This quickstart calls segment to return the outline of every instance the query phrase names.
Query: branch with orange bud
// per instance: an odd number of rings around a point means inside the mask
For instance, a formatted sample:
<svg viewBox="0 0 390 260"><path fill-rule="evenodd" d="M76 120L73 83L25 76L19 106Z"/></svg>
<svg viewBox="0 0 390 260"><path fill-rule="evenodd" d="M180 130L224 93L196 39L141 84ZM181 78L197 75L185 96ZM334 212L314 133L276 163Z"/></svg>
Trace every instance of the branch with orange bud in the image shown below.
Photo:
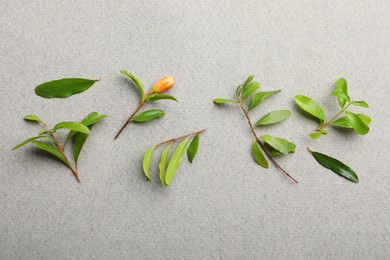
<svg viewBox="0 0 390 260"><path fill-rule="evenodd" d="M130 122L134 122L139 123L150 121L154 119L163 117L166 113L160 109L154 109L146 110L138 114L138 113L145 104L159 100L165 100L163 99L178 101L174 96L167 94L160 94L167 91L173 87L176 82L175 78L170 76L166 76L162 78L154 84L149 92L145 93L143 85L141 81L136 77L132 74L124 70L119 71L124 75L130 78L135 85L138 89L140 93L141 98L138 106L135 110L130 116L122 127L118 132L114 139L117 139L122 132Z"/></svg>

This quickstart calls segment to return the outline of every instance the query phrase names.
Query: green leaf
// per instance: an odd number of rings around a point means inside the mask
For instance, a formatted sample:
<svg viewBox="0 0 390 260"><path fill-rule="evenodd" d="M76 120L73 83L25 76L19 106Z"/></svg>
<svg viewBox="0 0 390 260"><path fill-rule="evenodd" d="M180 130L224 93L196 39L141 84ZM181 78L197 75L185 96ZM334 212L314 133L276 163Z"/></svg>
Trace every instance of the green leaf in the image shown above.
<svg viewBox="0 0 390 260"><path fill-rule="evenodd" d="M73 138L73 142L74 160L77 167L78 161L78 159L84 144L86 141L89 135L78 132L74 134ZM93 126L92 124L91 126L87 127L91 130Z"/></svg>
<svg viewBox="0 0 390 260"><path fill-rule="evenodd" d="M285 154L283 154L275 149L273 147L266 143L264 143L264 146L265 148L272 157L284 155Z"/></svg>
<svg viewBox="0 0 390 260"><path fill-rule="evenodd" d="M315 101L308 97L303 95L297 95L295 98L295 100L297 104L300 108L308 113L313 116L317 118L322 122L325 121L325 114L323 108L316 103Z"/></svg>
<svg viewBox="0 0 390 260"><path fill-rule="evenodd" d="M290 111L286 110L279 110L277 111L273 111L264 116L259 120L256 122L255 126L269 125L272 124L278 123L282 121L287 119L290 115L291 114Z"/></svg>
<svg viewBox="0 0 390 260"><path fill-rule="evenodd" d="M96 112L92 112L86 116L81 122L83 125L88 126L92 125L106 118L108 116L101 114L100 114Z"/></svg>
<svg viewBox="0 0 390 260"><path fill-rule="evenodd" d="M200 137L198 133L193 139L190 144L187 150L187 154L188 160L192 163L195 156L196 156L198 149L199 145L199 141Z"/></svg>
<svg viewBox="0 0 390 260"><path fill-rule="evenodd" d="M167 167L169 160L169 153L172 143L165 148L165 149L162 154L159 166L160 174L160 179L164 187L165 186L166 188L167 184L165 183L165 179Z"/></svg>
<svg viewBox="0 0 390 260"><path fill-rule="evenodd" d="M340 78L336 83L336 92L340 92L344 94L344 96L338 96L338 100L341 108L342 108L346 105L345 104L347 100L349 103L350 99L348 93L347 86L347 82L344 78Z"/></svg>
<svg viewBox="0 0 390 260"><path fill-rule="evenodd" d="M63 155L56 147L51 144L39 141L33 141L32 144L33 145L38 148L47 152L51 154L61 161L66 165L69 167L70 166L65 159Z"/></svg>
<svg viewBox="0 0 390 260"><path fill-rule="evenodd" d="M339 127L345 128L349 128L352 129L352 126L346 116L341 118L340 118L332 123L332 125ZM358 117L368 126L369 126L371 122L371 118L368 116L364 114L357 114Z"/></svg>
<svg viewBox="0 0 390 260"><path fill-rule="evenodd" d="M346 110L345 114L346 112L347 119L352 127L355 131L357 133L361 135L364 135L368 133L369 131L369 127L361 120L359 116L351 112L347 112Z"/></svg>
<svg viewBox="0 0 390 260"><path fill-rule="evenodd" d="M29 138L22 142L16 145L11 149L14 150L15 150L27 144L36 140L40 138L43 138L47 136L37 136Z"/></svg>
<svg viewBox="0 0 390 260"><path fill-rule="evenodd" d="M147 181L150 181L151 179L149 173L149 169L152 157L152 154L155 149L155 146L151 146L153 147L148 148L144 156L143 163L143 168L145 175L147 179Z"/></svg>
<svg viewBox="0 0 390 260"><path fill-rule="evenodd" d="M269 166L268 162L263 153L259 145L256 140L253 142L252 149L252 154L256 162L261 166L267 169L269 168Z"/></svg>
<svg viewBox="0 0 390 260"><path fill-rule="evenodd" d="M296 145L293 143L286 140L282 138L275 137L268 135L263 135L261 138L268 144L275 149L283 154L287 154L291 152L295 152Z"/></svg>
<svg viewBox="0 0 390 260"><path fill-rule="evenodd" d="M245 100L260 87L260 83L255 81L255 82L250 83L247 87L244 88L242 93L241 96L241 100L243 101Z"/></svg>
<svg viewBox="0 0 390 260"><path fill-rule="evenodd" d="M350 104L357 106L363 107L365 108L369 108L369 106L367 102L363 101L354 101Z"/></svg>
<svg viewBox="0 0 390 260"><path fill-rule="evenodd" d="M309 138L316 139L320 138L323 134L322 132L321 132L314 132L309 135L311 137Z"/></svg>
<svg viewBox="0 0 390 260"><path fill-rule="evenodd" d="M179 166L185 153L187 145L189 141L189 138L186 138L179 144L175 150L169 163L167 169L165 178L165 182L167 186L170 185L171 182L174 177Z"/></svg>
<svg viewBox="0 0 390 260"><path fill-rule="evenodd" d="M152 102L158 100L173 100L177 102L179 101L173 96L168 94L161 94L155 93L151 95L146 98L145 100Z"/></svg>
<svg viewBox="0 0 390 260"><path fill-rule="evenodd" d="M54 132L60 129L68 129L77 132L86 133L84 134L89 134L90 132L90 130L83 124L78 122L74 122L70 121L71 122L61 122L55 125L53 129L54 131Z"/></svg>
<svg viewBox="0 0 390 260"><path fill-rule="evenodd" d="M62 79L51 81L44 83L36 87L35 90L36 95L40 96L44 98L65 98L77 94L81 93L85 91L91 87L97 80L86 79L80 78L66 78Z"/></svg>
<svg viewBox="0 0 390 260"><path fill-rule="evenodd" d="M341 92L340 92L335 91L331 93L331 95L337 97L341 99L348 100L350 99L349 96L348 97L345 93Z"/></svg>
<svg viewBox="0 0 390 260"><path fill-rule="evenodd" d="M260 92L253 96L249 104L249 111L253 109L259 105L262 101L271 96L279 92L281 92L281 90L275 90L277 91Z"/></svg>
<svg viewBox="0 0 390 260"><path fill-rule="evenodd" d="M358 183L359 181L358 177L354 171L351 168L340 161L327 155L317 152L312 151L308 149L317 162L326 168L343 177L353 182Z"/></svg>
<svg viewBox="0 0 390 260"><path fill-rule="evenodd" d="M133 122L144 122L152 120L156 118L160 118L164 116L165 114L163 110L157 109L149 109L151 110L147 110L139 114L132 119Z"/></svg>
<svg viewBox="0 0 390 260"><path fill-rule="evenodd" d="M243 86L245 85L243 84L241 84L237 87L236 92L236 96L237 98L241 96Z"/></svg>
<svg viewBox="0 0 390 260"><path fill-rule="evenodd" d="M237 103L237 101L230 99L219 98L215 98L214 100L213 98L213 102L216 104L220 104L231 103Z"/></svg>
<svg viewBox="0 0 390 260"><path fill-rule="evenodd" d="M31 121L35 121L41 123L42 123L42 121L38 116L31 114L29 115L27 115L23 118L26 120Z"/></svg>
<svg viewBox="0 0 390 260"><path fill-rule="evenodd" d="M243 90L250 84L254 77L254 75L250 75L250 77L249 75L243 85Z"/></svg>
<svg viewBox="0 0 390 260"><path fill-rule="evenodd" d="M132 74L131 73L124 70L120 70L120 73L130 78L135 84L139 91L141 96L141 100L144 101L145 99L145 94L142 82L136 77Z"/></svg>

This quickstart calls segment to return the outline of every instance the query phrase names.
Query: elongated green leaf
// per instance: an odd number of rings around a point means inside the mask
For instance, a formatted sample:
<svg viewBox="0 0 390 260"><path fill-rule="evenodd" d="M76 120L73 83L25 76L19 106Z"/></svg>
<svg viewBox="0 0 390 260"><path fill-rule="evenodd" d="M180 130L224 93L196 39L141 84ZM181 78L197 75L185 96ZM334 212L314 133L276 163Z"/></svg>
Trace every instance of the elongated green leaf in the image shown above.
<svg viewBox="0 0 390 260"><path fill-rule="evenodd" d="M357 174L348 166L343 163L340 161L327 155L317 152L312 151L308 149L317 162L326 168L343 177L353 182L358 183L359 181Z"/></svg>
<svg viewBox="0 0 390 260"><path fill-rule="evenodd" d="M86 133L84 134L89 134L90 132L90 130L83 124L82 123L69 121L70 122L61 122L55 125L53 129L55 131L59 130L60 129L68 129L77 132Z"/></svg>
<svg viewBox="0 0 390 260"><path fill-rule="evenodd" d="M149 169L152 157L152 154L155 149L155 147L153 146L149 148L148 149L144 155L143 164L143 168L145 175L147 179L147 181L150 181L151 179L149 173Z"/></svg>
<svg viewBox="0 0 390 260"><path fill-rule="evenodd" d="M345 105L346 101L350 101L349 94L348 96L347 82L344 78L340 78L336 83L336 92L340 92L344 94L343 96L337 96L338 98L339 103L341 108L343 108Z"/></svg>
<svg viewBox="0 0 390 260"><path fill-rule="evenodd" d="M339 127L345 128L349 128L352 129L352 126L346 116L344 117L342 117L332 123L332 125ZM355 114L368 126L369 126L371 122L371 118L368 116L364 114Z"/></svg>
<svg viewBox="0 0 390 260"><path fill-rule="evenodd" d="M249 75L243 85L243 90L250 84L254 77L254 75L250 75L250 77Z"/></svg>
<svg viewBox="0 0 390 260"><path fill-rule="evenodd" d="M173 100L177 102L179 101L173 96L168 94L161 94L155 93L145 99L151 102L158 100Z"/></svg>
<svg viewBox="0 0 390 260"><path fill-rule="evenodd" d="M185 153L187 145L189 141L189 138L187 138L180 142L180 143L175 150L169 163L167 169L165 178L165 182L167 186L170 185L171 182L174 177L179 166Z"/></svg>
<svg viewBox="0 0 390 260"><path fill-rule="evenodd" d="M187 150L187 154L188 160L192 163L195 156L196 156L199 146L199 141L200 137L198 133L193 139L190 144Z"/></svg>
<svg viewBox="0 0 390 260"><path fill-rule="evenodd" d="M256 162L261 166L267 169L269 168L269 166L268 162L263 153L259 145L256 140L253 142L252 149L252 154Z"/></svg>
<svg viewBox="0 0 390 260"><path fill-rule="evenodd" d="M156 118L160 118L164 116L165 114L163 110L157 109L149 109L151 110L147 110L139 114L132 119L133 122L144 122L152 120Z"/></svg>
<svg viewBox="0 0 390 260"><path fill-rule="evenodd" d="M243 91L241 95L241 100L243 101L245 100L260 87L260 83L255 81L256 82L251 82L247 87L243 89Z"/></svg>
<svg viewBox="0 0 390 260"><path fill-rule="evenodd" d="M140 93L142 101L146 100L145 99L145 94L142 82L136 77L132 74L131 73L124 70L120 70L120 73L128 77L134 82Z"/></svg>
<svg viewBox="0 0 390 260"><path fill-rule="evenodd" d="M357 133L361 135L364 135L368 133L369 131L369 127L361 120L359 116L351 112L345 112L346 114L347 119L352 127L355 131Z"/></svg>
<svg viewBox="0 0 390 260"><path fill-rule="evenodd" d="M275 149L283 154L287 154L291 152L295 152L296 145L293 143L286 140L282 138L275 137L268 135L263 135L261 138L268 144Z"/></svg>
<svg viewBox="0 0 390 260"><path fill-rule="evenodd" d="M241 84L237 87L236 92L236 96L237 98L241 96L243 86L245 85L243 84Z"/></svg>
<svg viewBox="0 0 390 260"><path fill-rule="evenodd" d="M303 110L315 117L319 119L321 123L322 122L325 121L325 114L323 108L315 102L315 101L308 97L303 95L297 95L295 98L295 100L298 106Z"/></svg>
<svg viewBox="0 0 390 260"><path fill-rule="evenodd" d="M262 101L271 96L279 92L281 92L281 90L275 90L277 91L260 92L253 96L249 104L249 108L247 109L251 110L258 106Z"/></svg>
<svg viewBox="0 0 390 260"><path fill-rule="evenodd" d="M42 123L41 119L37 116L32 114L28 115L27 115L23 118L26 120L31 121L35 121L41 123Z"/></svg>
<svg viewBox="0 0 390 260"><path fill-rule="evenodd" d="M321 132L314 132L309 135L311 137L309 138L316 139L320 138L323 134L322 132Z"/></svg>
<svg viewBox="0 0 390 260"><path fill-rule="evenodd" d="M161 158L159 165L160 174L159 174L161 182L162 182L163 186L165 186L166 188L167 184L165 183L165 179L167 167L169 160L169 153L172 143L168 145L163 152Z"/></svg>
<svg viewBox="0 0 390 260"><path fill-rule="evenodd" d="M77 94L81 93L85 91L91 87L97 80L86 79L80 78L66 78L62 79L51 81L44 83L36 87L35 90L36 95L40 96L44 98L65 98Z"/></svg>
<svg viewBox="0 0 390 260"><path fill-rule="evenodd" d="M51 144L39 141L33 141L32 144L33 145L38 148L47 152L51 154L61 161L66 165L69 167L69 165L65 159L63 155L56 147Z"/></svg>
<svg viewBox="0 0 390 260"><path fill-rule="evenodd" d="M231 103L237 103L237 101L230 99L219 98L215 98L214 100L213 98L213 102L216 104L220 104Z"/></svg>
<svg viewBox="0 0 390 260"><path fill-rule="evenodd" d="M37 136L29 138L22 142L16 145L11 149L14 150L15 150L27 144L36 140L40 138L44 138L47 136Z"/></svg>
<svg viewBox="0 0 390 260"><path fill-rule="evenodd" d="M363 101L354 101L350 104L357 106L363 107L365 108L369 108L369 106L367 102Z"/></svg>
<svg viewBox="0 0 390 260"><path fill-rule="evenodd" d="M81 122L83 125L88 126L92 125L106 118L108 116L101 114L100 114L97 112L92 112L86 116Z"/></svg>
<svg viewBox="0 0 390 260"><path fill-rule="evenodd" d="M287 119L290 115L291 114L290 111L286 110L279 110L277 111L273 111L264 116L259 120L256 122L255 126L269 125L272 124L278 123L282 121Z"/></svg>

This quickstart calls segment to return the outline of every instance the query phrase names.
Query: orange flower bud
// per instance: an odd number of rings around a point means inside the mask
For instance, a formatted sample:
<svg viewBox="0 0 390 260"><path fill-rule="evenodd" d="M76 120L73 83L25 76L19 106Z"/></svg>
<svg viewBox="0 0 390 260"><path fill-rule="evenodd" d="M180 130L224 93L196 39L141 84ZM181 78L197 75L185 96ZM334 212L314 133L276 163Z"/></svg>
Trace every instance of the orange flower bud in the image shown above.
<svg viewBox="0 0 390 260"><path fill-rule="evenodd" d="M170 89L174 86L176 81L175 78L174 78L170 76L165 76L155 83L152 88L152 91L156 93L161 93L166 91Z"/></svg>

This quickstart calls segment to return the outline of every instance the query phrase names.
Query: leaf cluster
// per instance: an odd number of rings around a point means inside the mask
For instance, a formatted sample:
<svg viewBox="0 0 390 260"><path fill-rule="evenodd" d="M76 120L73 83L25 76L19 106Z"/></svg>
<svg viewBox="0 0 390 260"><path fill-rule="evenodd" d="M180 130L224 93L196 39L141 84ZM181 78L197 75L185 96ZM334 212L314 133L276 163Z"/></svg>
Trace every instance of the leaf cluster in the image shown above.
<svg viewBox="0 0 390 260"><path fill-rule="evenodd" d="M157 147L162 145L166 145L166 147L162 153L160 158L159 169L159 176L162 184L165 187L169 186L174 178L179 167L185 154L187 154L188 161L192 163L197 153L199 147L200 139L200 134L206 130L202 130L182 137L172 139L150 147L147 150L144 156L143 163L143 169L147 180L150 181L151 179L149 171L153 153ZM174 145L179 139L183 139L176 147L173 152L171 156L170 156L172 145Z"/></svg>

